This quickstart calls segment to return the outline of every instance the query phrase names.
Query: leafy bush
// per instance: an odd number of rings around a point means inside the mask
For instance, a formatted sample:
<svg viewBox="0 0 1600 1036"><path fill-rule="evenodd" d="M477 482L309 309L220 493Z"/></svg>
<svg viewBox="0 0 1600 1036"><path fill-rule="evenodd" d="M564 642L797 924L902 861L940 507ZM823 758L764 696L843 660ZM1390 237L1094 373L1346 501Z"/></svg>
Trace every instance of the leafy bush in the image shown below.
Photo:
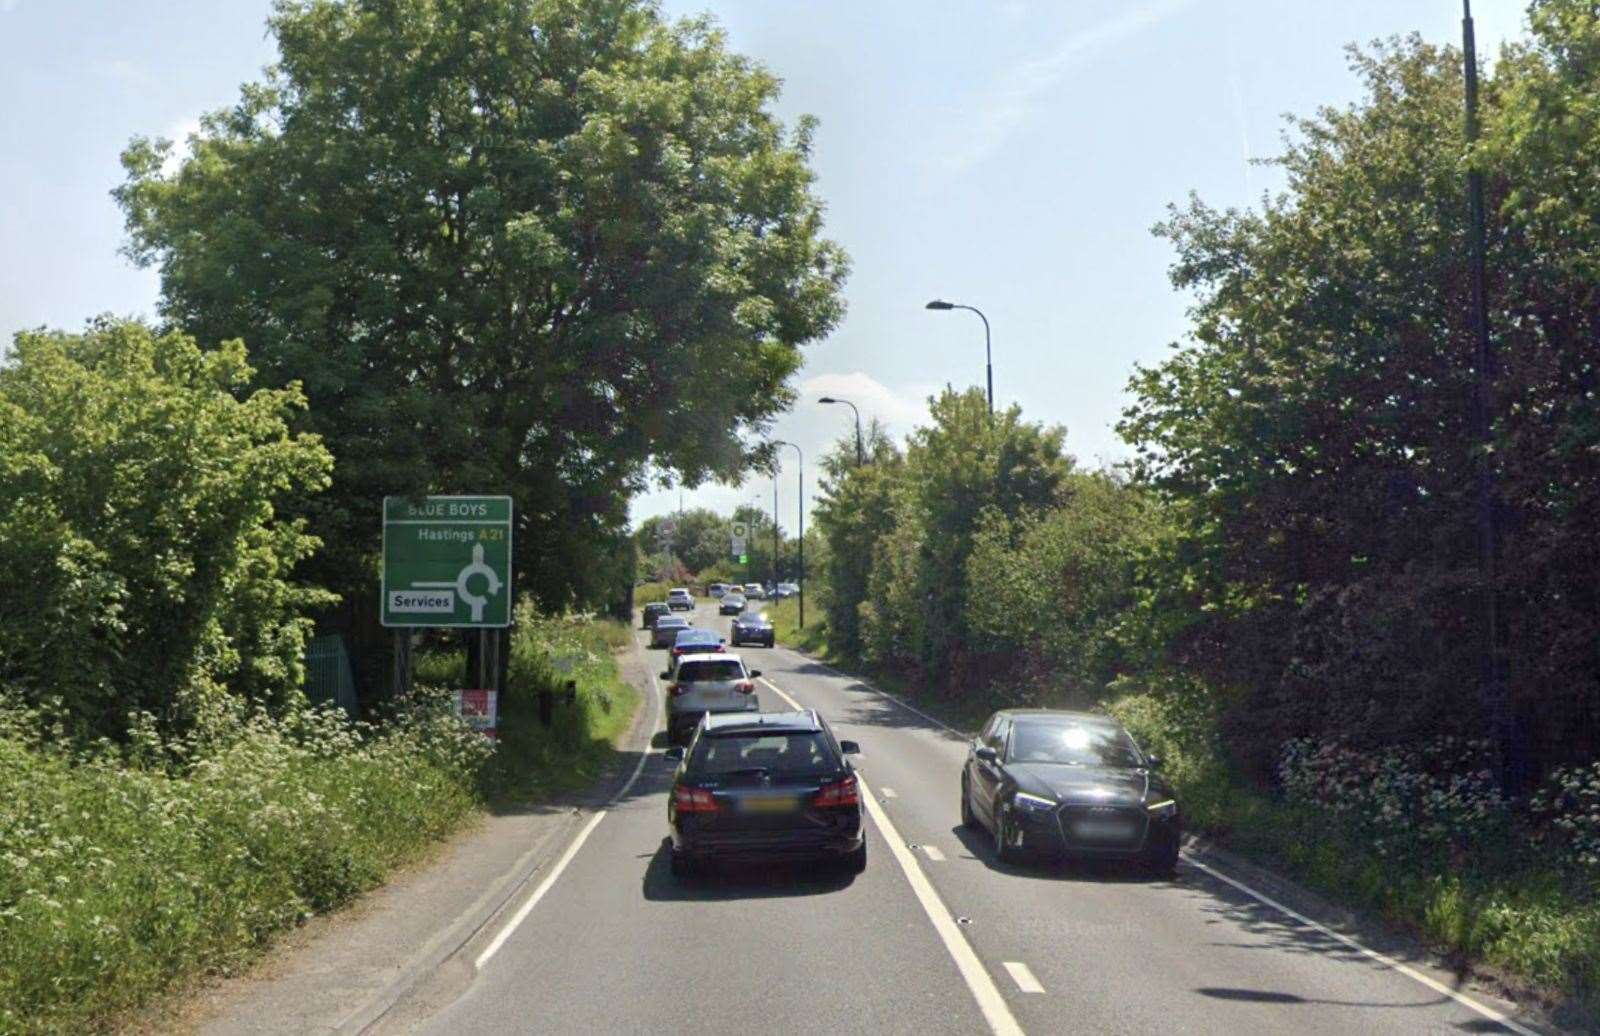
<svg viewBox="0 0 1600 1036"><path fill-rule="evenodd" d="M1546 841L1560 847L1568 864L1588 871L1600 882L1600 762L1586 767L1562 767L1553 772L1543 788L1532 798L1532 814L1546 825Z"/></svg>
<svg viewBox="0 0 1600 1036"><path fill-rule="evenodd" d="M281 718L237 706L230 738L164 738L149 713L135 718L125 747L106 741L75 751L63 748L40 715L19 707L0 708L0 978L0 1032L73 1032L102 1027L188 973L237 968L273 933L375 886L389 869L453 828L476 807L476 775L490 749L449 714L445 701L423 695L381 727L349 723L337 710L296 710Z"/></svg>
<svg viewBox="0 0 1600 1036"><path fill-rule="evenodd" d="M288 419L304 402L298 388L245 392L252 374L242 344L234 340L207 352L181 333L158 336L139 323L103 321L84 334L22 333L0 373L0 681L35 703L54 702L65 711L72 734L120 736L129 711L151 711L168 730L181 730L209 707L204 699L229 692L279 709L298 699L308 625L304 612L328 597L296 583L291 572L319 543L300 523L280 520L279 509L328 483L331 458L316 439L289 433Z"/></svg>

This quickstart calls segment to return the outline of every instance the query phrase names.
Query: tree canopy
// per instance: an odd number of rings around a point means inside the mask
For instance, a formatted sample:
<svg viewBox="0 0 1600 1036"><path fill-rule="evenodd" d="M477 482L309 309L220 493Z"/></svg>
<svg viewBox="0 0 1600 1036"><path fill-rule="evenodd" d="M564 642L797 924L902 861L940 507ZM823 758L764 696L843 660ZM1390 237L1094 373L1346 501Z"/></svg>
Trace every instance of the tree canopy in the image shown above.
<svg viewBox="0 0 1600 1036"><path fill-rule="evenodd" d="M318 545L300 521L284 519L285 505L326 486L332 461L316 437L290 432L288 420L305 406L299 388L248 391L252 371L238 340L207 351L179 332L158 336L140 324L102 321L83 334L22 333L0 371L0 569L0 684L77 722L80 735L120 734L133 711L148 710L176 729L204 716L209 696L230 693L276 708L299 700L308 610L328 597L294 579L293 571Z"/></svg>
<svg viewBox="0 0 1600 1036"><path fill-rule="evenodd" d="M722 33L703 19L668 24L648 0L278 0L269 21L281 59L230 108L209 114L176 173L162 172L171 143L136 138L123 154L128 179L116 193L127 219L130 255L161 270L163 315L204 342L244 337L266 387L301 382L311 407L298 423L324 437L336 460L333 488L308 513L328 544L317 569L340 591L371 593L379 500L385 493L506 492L516 499L519 586L550 606L605 596L594 580L625 542L626 500L660 470L688 484L734 476L764 458L757 440L793 396L788 384L804 346L838 322L847 258L822 232L822 206L814 194L809 120L788 131L770 112L778 79L727 48Z"/></svg>

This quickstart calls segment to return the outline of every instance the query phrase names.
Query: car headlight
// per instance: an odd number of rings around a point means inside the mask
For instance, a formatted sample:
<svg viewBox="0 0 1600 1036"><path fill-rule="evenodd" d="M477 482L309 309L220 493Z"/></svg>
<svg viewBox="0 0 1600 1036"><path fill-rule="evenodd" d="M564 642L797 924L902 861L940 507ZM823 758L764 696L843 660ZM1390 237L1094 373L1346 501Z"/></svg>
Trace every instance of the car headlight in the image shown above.
<svg viewBox="0 0 1600 1036"><path fill-rule="evenodd" d="M1156 802L1148 803L1146 807L1147 811L1152 818L1159 819L1169 819L1178 813L1178 805L1174 799L1165 799Z"/></svg>
<svg viewBox="0 0 1600 1036"><path fill-rule="evenodd" d="M1057 804L1054 800L1020 791L1014 794L1013 801L1015 807L1023 810L1034 811L1044 811L1053 810Z"/></svg>

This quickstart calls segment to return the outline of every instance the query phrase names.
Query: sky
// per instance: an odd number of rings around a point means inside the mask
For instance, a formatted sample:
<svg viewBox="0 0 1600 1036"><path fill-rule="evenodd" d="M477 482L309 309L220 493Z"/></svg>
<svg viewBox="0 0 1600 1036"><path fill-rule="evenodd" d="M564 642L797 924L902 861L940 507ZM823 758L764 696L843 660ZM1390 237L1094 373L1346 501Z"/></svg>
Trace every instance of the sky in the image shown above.
<svg viewBox="0 0 1600 1036"><path fill-rule="evenodd" d="M1460 4L1452 0L661 0L670 17L709 12L726 30L732 47L764 64L785 82L776 110L787 122L809 113L821 120L813 155L828 231L852 256L846 316L829 338L807 345L794 408L776 421L772 435L798 444L805 453L805 507L815 502L815 459L851 427L849 408L817 404L820 396L846 397L901 438L925 418L927 397L945 386L983 385L984 327L975 313L925 311L935 296L978 307L992 325L996 405L1020 404L1026 418L1066 427L1068 448L1084 465L1111 464L1129 455L1114 431L1134 365L1157 363L1186 332L1186 300L1166 279L1173 254L1149 229L1192 192L1214 206L1249 206L1282 186L1277 169L1251 163L1280 152L1285 116L1356 101L1360 85L1348 67L1344 46L1415 31L1432 42L1460 42ZM0 343L28 327L79 328L97 313L154 316L159 281L120 256L124 225L108 192L122 180L118 154L136 133L182 140L204 112L228 105L275 55L264 25L269 0L0 0ZM1482 54L1523 33L1525 0L1478 0L1473 9ZM740 486L707 485L681 491L682 504L726 511L755 499L771 507L772 480L761 475ZM634 499L634 520L677 509L680 490L665 487ZM792 450L778 483L780 521L794 527L797 471Z"/></svg>

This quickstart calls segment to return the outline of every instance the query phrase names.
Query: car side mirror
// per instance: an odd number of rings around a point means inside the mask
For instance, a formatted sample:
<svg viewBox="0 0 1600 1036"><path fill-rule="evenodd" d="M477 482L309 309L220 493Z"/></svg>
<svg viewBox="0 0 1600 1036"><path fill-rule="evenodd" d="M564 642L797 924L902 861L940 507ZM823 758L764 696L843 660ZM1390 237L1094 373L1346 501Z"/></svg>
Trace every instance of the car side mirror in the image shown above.
<svg viewBox="0 0 1600 1036"><path fill-rule="evenodd" d="M977 758L982 761L992 763L996 762L998 758L998 754L994 748L987 746L980 746L975 749L974 753Z"/></svg>
<svg viewBox="0 0 1600 1036"><path fill-rule="evenodd" d="M1146 767L1153 770L1158 768L1162 765L1162 760L1160 756L1155 754L1146 753L1145 758Z"/></svg>
<svg viewBox="0 0 1600 1036"><path fill-rule="evenodd" d="M749 671L749 677L753 679L761 677L763 671L754 669Z"/></svg>
<svg viewBox="0 0 1600 1036"><path fill-rule="evenodd" d="M853 755L860 754L861 749L857 742L849 740L841 740L840 745L841 751L846 755Z"/></svg>
<svg viewBox="0 0 1600 1036"><path fill-rule="evenodd" d="M670 679L671 674L669 670L664 670L659 673L659 679Z"/></svg>
<svg viewBox="0 0 1600 1036"><path fill-rule="evenodd" d="M664 755L668 760L681 761L684 756L684 749L680 746L673 746L665 750Z"/></svg>

